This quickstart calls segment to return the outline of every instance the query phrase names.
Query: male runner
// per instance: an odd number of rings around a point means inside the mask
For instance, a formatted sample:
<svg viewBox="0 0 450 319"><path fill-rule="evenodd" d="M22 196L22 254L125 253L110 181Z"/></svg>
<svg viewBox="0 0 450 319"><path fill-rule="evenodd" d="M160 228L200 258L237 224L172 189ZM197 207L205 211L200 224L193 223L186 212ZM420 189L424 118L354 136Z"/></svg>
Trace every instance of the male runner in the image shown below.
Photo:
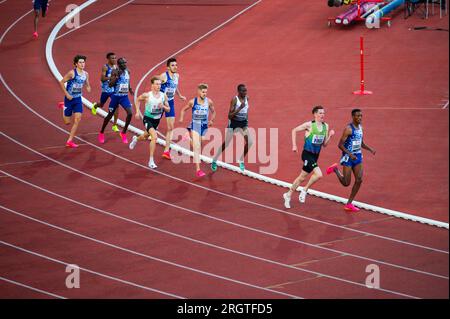
<svg viewBox="0 0 450 319"><path fill-rule="evenodd" d="M115 53L111 52L106 55L107 62L102 68L100 79L101 79L101 85L102 91L99 103L95 102L91 110L92 114L96 115L98 107L102 108L108 99L112 96L114 92L114 88L109 86L109 82L111 78L112 71L117 69L117 59ZM114 114L114 119L112 129L115 132L119 132L119 129L117 125L118 116L119 112L119 108L117 108Z"/></svg>
<svg viewBox="0 0 450 319"><path fill-rule="evenodd" d="M325 111L322 106L316 106L311 110L315 120L305 122L292 130L292 151L297 152L296 134L301 131L305 131L304 142L304 148L302 154L303 165L301 173L294 181L289 191L283 194L285 208L290 208L291 195L306 178L311 172L313 173L305 187L301 191L299 197L299 202L304 203L306 199L307 192L311 186L323 176L320 168L318 165L318 160L321 148L327 146L331 138L335 134L334 130L329 130L328 124L324 122Z"/></svg>
<svg viewBox="0 0 450 319"><path fill-rule="evenodd" d="M206 175L200 168L201 142L207 131L208 126L212 126L215 116L215 111L213 101L207 97L208 85L201 83L198 87L197 97L190 100L186 106L181 111L181 115L179 121L181 124L183 121L185 112L190 108L192 109L192 119L188 130L190 131L193 144L194 157L194 161L196 168L196 177L202 177ZM209 121L209 113L211 111L212 117Z"/></svg>
<svg viewBox="0 0 450 319"><path fill-rule="evenodd" d="M212 171L217 171L217 160L220 155L230 143L233 137L234 133L240 132L244 137L245 142L244 151L239 161L239 166L242 172L245 170L244 159L248 152L248 151L252 144L251 138L248 129L248 114L249 106L246 86L243 84L239 84L237 88L238 95L233 98L230 103L230 107L228 115L229 123L227 128L225 140L213 159L211 166Z"/></svg>
<svg viewBox="0 0 450 319"><path fill-rule="evenodd" d="M175 107L174 100L175 92L181 100L186 101L186 96L181 95L180 91L178 87L179 77L177 61L174 57L167 60L167 71L161 74L160 77L162 81L161 91L166 94L169 100L170 110L165 113L167 123L166 142L165 148L162 156L167 159L171 160L170 153L170 143L172 139L175 119Z"/></svg>
<svg viewBox="0 0 450 319"><path fill-rule="evenodd" d="M45 18L47 10L49 4L49 0L33 0L34 16L34 31L33 36L35 39L38 38L38 34L37 29L39 17L40 12L42 12L42 17Z"/></svg>
<svg viewBox="0 0 450 319"><path fill-rule="evenodd" d="M138 137L134 135L129 146L130 149L134 149L138 141L146 141L150 135L151 136L150 149L150 156L148 166L153 169L158 168L154 161L154 153L156 146L157 135L156 131L160 122L163 111L170 112L170 107L168 103L168 97L161 91L161 79L158 77L151 77L151 91L143 94L139 96L136 105L136 113L135 115L136 119L142 119L145 127L145 132ZM145 102L145 108L144 115L143 117L140 108L140 102Z"/></svg>
<svg viewBox="0 0 450 319"><path fill-rule="evenodd" d="M118 66L118 69L112 71L109 86L114 88L114 92L111 98L109 106L109 113L105 118L100 132L98 138L99 141L102 145L105 141L104 131L108 123L113 116L117 107L120 105L124 108L127 114L125 125L120 135L123 143L127 144L128 142L126 134L127 129L131 121L132 116L132 112L131 110L132 106L127 94L135 95L130 85L130 72L127 67L127 62L125 58L119 58L117 62Z"/></svg>
<svg viewBox="0 0 450 319"><path fill-rule="evenodd" d="M84 70L85 66L86 56L76 55L73 61L75 68L67 73L60 82L60 86L65 96L64 100L63 119L65 124L68 125L72 122L72 114L73 116L73 123L69 137L65 145L73 149L79 146L72 141L75 135L83 112L82 99L82 90L84 85L86 84L86 88L88 92L91 92L91 88L89 82L89 74ZM64 86L67 81L67 87Z"/></svg>
<svg viewBox="0 0 450 319"><path fill-rule="evenodd" d="M363 129L361 124L362 120L362 111L359 109L353 109L351 113L352 115L352 122L346 127L340 140L338 146L342 151L342 157L340 162L343 167L343 174L340 172L336 163L327 168L326 173L329 174L335 172L341 184L346 187L350 185L351 181L351 176L352 170L355 177L355 181L349 199L344 207L345 211L356 212L360 210L352 204L352 202L356 195L362 183L363 172L362 157L363 159L361 148L365 149L369 151L375 156L376 151L363 142Z"/></svg>

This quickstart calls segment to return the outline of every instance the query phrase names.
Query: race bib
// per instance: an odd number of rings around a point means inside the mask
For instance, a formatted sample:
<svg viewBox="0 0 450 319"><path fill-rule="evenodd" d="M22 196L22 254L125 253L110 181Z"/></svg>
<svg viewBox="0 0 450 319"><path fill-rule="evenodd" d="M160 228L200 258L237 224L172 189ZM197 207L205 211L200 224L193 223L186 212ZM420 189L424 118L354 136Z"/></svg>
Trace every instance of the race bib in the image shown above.
<svg viewBox="0 0 450 319"><path fill-rule="evenodd" d="M357 151L361 150L361 140L356 140L352 142L352 151Z"/></svg>
<svg viewBox="0 0 450 319"><path fill-rule="evenodd" d="M313 135L312 139L312 143L315 144L321 145L324 141L325 136L321 135Z"/></svg>
<svg viewBox="0 0 450 319"><path fill-rule="evenodd" d="M127 93L129 92L129 88L128 83L124 83L126 84L119 84L119 93Z"/></svg>
<svg viewBox="0 0 450 319"><path fill-rule="evenodd" d="M167 88L165 94L166 92L167 97L170 99L172 99L174 97L176 90L175 88Z"/></svg>
<svg viewBox="0 0 450 319"><path fill-rule="evenodd" d="M72 93L81 93L83 85L84 84L77 83L73 83L72 89Z"/></svg>
<svg viewBox="0 0 450 319"><path fill-rule="evenodd" d="M207 119L207 113L203 111L201 111L197 110L193 112L193 120L196 121L206 121Z"/></svg>

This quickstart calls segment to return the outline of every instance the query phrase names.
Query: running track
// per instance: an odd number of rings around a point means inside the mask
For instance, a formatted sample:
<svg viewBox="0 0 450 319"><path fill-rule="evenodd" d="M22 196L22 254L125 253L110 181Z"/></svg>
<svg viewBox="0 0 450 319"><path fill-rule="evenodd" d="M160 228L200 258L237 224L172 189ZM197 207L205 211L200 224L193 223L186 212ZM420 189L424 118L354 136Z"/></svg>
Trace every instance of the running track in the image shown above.
<svg viewBox="0 0 450 319"><path fill-rule="evenodd" d="M356 215L342 214L339 204L312 197L308 198L308 208L285 211L280 204L280 189L222 170L199 181L193 179L191 165L161 163L156 173L145 168L146 145L139 145L133 153L119 143L114 135L108 134L108 143L103 147L97 147L96 135L101 119L84 114L79 136L85 141L76 152L61 146L66 137L55 104L60 98L60 92L46 65L43 42L57 21L64 15L64 5L55 2L47 19L41 24L40 41L31 41L29 35L31 15L26 16L5 33L8 28L29 10L29 1L18 1L8 5L8 15L0 20L4 40L1 44L2 76L1 96L8 110L1 119L0 149L1 275L1 297L64 298L116 297L137 298L448 298L448 231L366 212ZM111 26L133 14L133 22L125 23L126 29L116 29L134 41L115 52L128 56L136 84L149 68L243 9L246 6L200 7L173 6L173 18L183 24L150 27L142 21L159 18L168 10L163 6L141 6L129 4L82 28L55 41L55 62L62 73L69 68L74 45L84 47L91 76L96 78L95 66L102 62L107 38L99 40ZM266 1L179 56L185 69L182 91L186 96L200 79L200 62L214 57L218 44L238 45L225 40L238 38L237 30L250 28L250 24L268 26L273 2ZM127 2L125 1L99 1L84 11L82 20L88 21ZM81 288L69 290L65 286L65 264L77 264L81 269ZM378 264L381 270L381 289L367 289L365 283L367 264ZM220 104L228 99L229 88L222 83L210 92ZM255 88L254 103L258 103L257 90L269 89L267 81L258 82L256 77L250 80ZM155 31L155 41L161 44L161 50L153 50L151 45L142 45L151 31ZM217 66L211 84L230 74ZM252 74L258 67L236 68ZM194 12L205 18L202 24L197 23ZM32 110L44 116L49 122L42 121ZM94 90L92 98L99 94L93 78ZM261 29L261 37L272 32ZM162 28L172 37L163 37Z"/></svg>

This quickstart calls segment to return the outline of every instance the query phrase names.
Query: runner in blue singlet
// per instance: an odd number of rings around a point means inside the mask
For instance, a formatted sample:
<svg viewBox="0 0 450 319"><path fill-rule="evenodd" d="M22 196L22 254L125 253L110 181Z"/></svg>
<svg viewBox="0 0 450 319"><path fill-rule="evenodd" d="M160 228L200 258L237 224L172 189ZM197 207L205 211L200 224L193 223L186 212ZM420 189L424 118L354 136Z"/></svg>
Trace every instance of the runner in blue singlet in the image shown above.
<svg viewBox="0 0 450 319"><path fill-rule="evenodd" d="M120 135L123 143L127 144L128 142L126 134L129 125L131 121L132 115L132 105L128 97L128 94L135 95L130 85L130 72L127 67L127 62L125 58L119 58L117 62L119 69L113 70L110 81L109 86L114 88L114 92L111 98L109 106L109 113L105 118L100 132L98 136L98 140L102 145L105 141L104 130L116 111L116 108L120 105L124 108L127 114L125 125Z"/></svg>
<svg viewBox="0 0 450 319"><path fill-rule="evenodd" d="M87 91L91 93L91 88L89 82L89 75L85 70L84 72L86 57L81 55L75 56L73 61L75 68L67 73L60 82L61 88L65 95L64 102L63 119L65 124L68 125L72 122L72 114L73 116L73 123L69 138L66 143L66 146L73 148L79 147L73 141L76 132L83 112L82 99L82 91L84 86L86 86Z"/></svg>
<svg viewBox="0 0 450 319"><path fill-rule="evenodd" d="M209 98L207 98L208 84L200 84L198 87L197 97L190 100L188 104L181 110L181 114L179 122L183 122L185 112L191 108L192 110L192 119L188 129L190 131L193 144L194 157L194 161L196 168L196 173L197 177L202 177L206 175L200 168L201 142L207 131L208 126L212 126L215 116L214 102ZM211 110L211 119L209 119L209 113Z"/></svg>
<svg viewBox="0 0 450 319"><path fill-rule="evenodd" d="M101 87L102 91L100 101L93 104L91 111L93 115L96 115L98 107L102 108L109 98L111 98L114 92L114 87L110 87L109 84L113 70L117 69L117 61L115 53L111 52L106 54L107 62L102 68L101 75L100 80L101 78ZM119 129L117 125L118 116L119 112L119 107L114 114L114 119L112 129L115 132L119 132Z"/></svg>
<svg viewBox="0 0 450 319"><path fill-rule="evenodd" d="M170 153L170 144L172 139L175 119L175 107L174 98L176 93L181 100L185 101L187 99L180 92L178 84L179 84L179 77L177 61L174 57L167 60L167 71L159 76L162 80L161 91L165 93L168 98L168 102L170 107L170 111L165 113L166 120L167 124L166 139L166 143L164 151L162 156L167 159L171 160Z"/></svg>
<svg viewBox="0 0 450 319"><path fill-rule="evenodd" d="M349 198L347 203L344 207L345 211L356 212L360 210L352 204L352 202L356 195L362 183L363 171L362 158L362 149L366 149L375 155L376 151L363 142L363 129L361 125L362 119L362 112L359 108L352 111L352 122L345 129L339 143L338 147L342 152L342 156L340 162L343 167L343 174L340 172L336 163L327 168L327 174L334 172L337 176L341 184L346 187L350 185L351 181L351 176L352 170L355 177L355 181Z"/></svg>

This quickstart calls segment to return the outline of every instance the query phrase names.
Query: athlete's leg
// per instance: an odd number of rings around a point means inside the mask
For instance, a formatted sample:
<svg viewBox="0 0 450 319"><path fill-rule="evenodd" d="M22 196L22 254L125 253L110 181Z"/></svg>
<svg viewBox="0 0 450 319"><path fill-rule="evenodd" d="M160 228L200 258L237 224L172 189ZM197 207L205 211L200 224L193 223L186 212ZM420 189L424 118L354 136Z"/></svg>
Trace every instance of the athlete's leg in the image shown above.
<svg viewBox="0 0 450 319"><path fill-rule="evenodd" d="M232 139L234 134L232 129L231 128L227 128L226 133L225 140L217 151L213 159L213 161L217 161L217 160L219 157L225 150L228 146Z"/></svg>
<svg viewBox="0 0 450 319"><path fill-rule="evenodd" d="M124 134L128 131L127 130L132 118L132 113L131 106L129 107L124 107L127 113L125 125L122 131L122 134Z"/></svg>
<svg viewBox="0 0 450 319"><path fill-rule="evenodd" d="M288 192L289 194L290 197L294 191L295 192L299 186L306 178L309 173L302 170L300 174L294 181Z"/></svg>
<svg viewBox="0 0 450 319"><path fill-rule="evenodd" d="M170 148L170 144L172 140L173 134L174 125L175 117L166 117L167 128L166 135L166 144L164 150L164 152L168 152Z"/></svg>
<svg viewBox="0 0 450 319"><path fill-rule="evenodd" d="M194 157L194 161L196 169L196 171L199 171L200 169L200 163L201 143L201 138L200 134L196 131L191 129L193 147Z"/></svg>
<svg viewBox="0 0 450 319"><path fill-rule="evenodd" d="M68 141L72 141L75 135L79 124L81 120L82 114L83 113L77 112L73 115L74 117L73 124L71 129Z"/></svg>
<svg viewBox="0 0 450 319"><path fill-rule="evenodd" d="M117 126L117 124L119 113L119 108L117 108L114 114L113 125L116 126Z"/></svg>
<svg viewBox="0 0 450 319"><path fill-rule="evenodd" d="M321 170L319 167L315 167L313 171L313 173L309 180L307 184L304 188L304 191L307 192L311 186L323 177L323 175Z"/></svg>
<svg viewBox="0 0 450 319"><path fill-rule="evenodd" d="M102 127L100 133L102 133L103 134L106 127L108 123L111 119L113 117L115 110L114 108L113 110L109 110L109 111L103 122Z"/></svg>
<svg viewBox="0 0 450 319"><path fill-rule="evenodd" d="M35 16L34 14L34 35L37 35L37 31L39 16L40 12L39 8L37 11L35 8L34 12Z"/></svg>
<svg viewBox="0 0 450 319"><path fill-rule="evenodd" d="M149 129L149 133L151 137L150 146L150 161L153 161L155 148L156 148L156 143L157 135L156 131L153 127Z"/></svg>
<svg viewBox="0 0 450 319"><path fill-rule="evenodd" d="M243 162L245 157L247 154L253 143L247 127L243 128L245 129L240 129L239 132L240 133L244 136L245 145L244 146L244 151L240 159L241 162Z"/></svg>
<svg viewBox="0 0 450 319"><path fill-rule="evenodd" d="M363 167L362 163L359 164L353 167L353 173L355 177L355 182L352 188L352 190L349 198L347 204L351 204L352 202L359 190L363 180Z"/></svg>
<svg viewBox="0 0 450 319"><path fill-rule="evenodd" d="M350 185L351 181L351 175L352 171L351 167L347 166L343 166L343 173L341 173L337 167L334 170L338 179L343 186L347 187Z"/></svg>

